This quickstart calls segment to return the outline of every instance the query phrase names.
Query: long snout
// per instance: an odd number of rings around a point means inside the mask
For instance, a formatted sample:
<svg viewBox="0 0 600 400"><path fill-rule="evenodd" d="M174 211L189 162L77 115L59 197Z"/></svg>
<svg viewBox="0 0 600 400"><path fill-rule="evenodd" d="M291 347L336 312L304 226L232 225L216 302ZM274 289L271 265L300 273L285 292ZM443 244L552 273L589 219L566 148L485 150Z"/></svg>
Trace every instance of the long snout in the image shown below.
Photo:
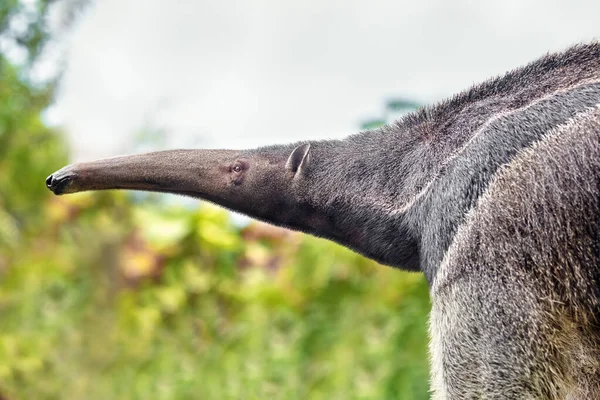
<svg viewBox="0 0 600 400"><path fill-rule="evenodd" d="M56 195L93 190L122 189L175 193L200 197L206 194L210 195L219 190L219 172L237 152L230 150L170 150L165 151L117 157L88 162L69 165L55 172L46 179L46 186Z"/></svg>

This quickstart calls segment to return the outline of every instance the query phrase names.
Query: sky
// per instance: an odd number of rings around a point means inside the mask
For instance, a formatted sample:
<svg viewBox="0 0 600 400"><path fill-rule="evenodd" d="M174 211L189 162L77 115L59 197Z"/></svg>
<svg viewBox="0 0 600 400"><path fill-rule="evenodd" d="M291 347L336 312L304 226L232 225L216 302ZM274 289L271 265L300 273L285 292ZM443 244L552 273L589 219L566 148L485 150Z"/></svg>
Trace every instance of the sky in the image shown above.
<svg viewBox="0 0 600 400"><path fill-rule="evenodd" d="M343 137L360 130L361 121L382 116L386 99L397 97L408 98L423 104L433 103L488 78L529 62L549 51L561 50L572 44L600 37L600 1L516 0L493 1L303 0L208 1L96 0L89 6L62 42L66 68L55 103L47 117L68 134L74 162L133 152L136 134L146 128L164 130L166 140L160 147L246 148L275 143Z"/></svg>

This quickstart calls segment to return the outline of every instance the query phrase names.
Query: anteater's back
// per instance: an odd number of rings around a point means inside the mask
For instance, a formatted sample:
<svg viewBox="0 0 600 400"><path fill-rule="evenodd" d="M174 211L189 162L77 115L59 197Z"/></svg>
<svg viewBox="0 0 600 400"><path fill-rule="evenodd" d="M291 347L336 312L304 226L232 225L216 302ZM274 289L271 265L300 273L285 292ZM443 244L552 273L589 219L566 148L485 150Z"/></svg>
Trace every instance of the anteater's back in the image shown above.
<svg viewBox="0 0 600 400"><path fill-rule="evenodd" d="M456 235L439 270L433 288L432 335L433 385L437 398L466 399L600 399L600 107L590 108L552 130L540 140L521 152L498 172ZM600 87L595 92L600 105Z"/></svg>

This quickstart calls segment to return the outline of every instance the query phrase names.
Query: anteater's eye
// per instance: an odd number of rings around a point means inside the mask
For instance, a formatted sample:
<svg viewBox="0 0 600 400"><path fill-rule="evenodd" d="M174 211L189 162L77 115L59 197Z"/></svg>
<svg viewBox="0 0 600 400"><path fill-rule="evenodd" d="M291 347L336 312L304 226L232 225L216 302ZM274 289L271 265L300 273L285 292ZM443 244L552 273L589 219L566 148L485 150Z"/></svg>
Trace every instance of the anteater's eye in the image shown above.
<svg viewBox="0 0 600 400"><path fill-rule="evenodd" d="M242 172L242 167L239 165L234 165L232 169L233 172L238 173Z"/></svg>

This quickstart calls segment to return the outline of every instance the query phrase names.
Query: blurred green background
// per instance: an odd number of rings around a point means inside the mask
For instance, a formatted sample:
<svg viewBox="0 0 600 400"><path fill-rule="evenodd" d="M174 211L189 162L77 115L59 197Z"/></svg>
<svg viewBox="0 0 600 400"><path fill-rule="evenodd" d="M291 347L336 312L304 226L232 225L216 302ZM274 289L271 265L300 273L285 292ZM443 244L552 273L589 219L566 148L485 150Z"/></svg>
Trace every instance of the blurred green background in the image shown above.
<svg viewBox="0 0 600 400"><path fill-rule="evenodd" d="M0 70L0 399L428 399L427 316L430 306L425 278L378 265L330 242L256 223L241 228L231 222L226 212L205 203L196 209L166 202L151 196L139 202L126 193L108 192L55 197L44 187L45 176L68 163L67 144L60 132L44 126L42 115L51 102L58 77L41 81L32 79L31 71L48 38L45 20L47 1L0 1ZM10 62L5 49L24 51L23 63ZM22 19L15 30L14 18Z"/></svg>

